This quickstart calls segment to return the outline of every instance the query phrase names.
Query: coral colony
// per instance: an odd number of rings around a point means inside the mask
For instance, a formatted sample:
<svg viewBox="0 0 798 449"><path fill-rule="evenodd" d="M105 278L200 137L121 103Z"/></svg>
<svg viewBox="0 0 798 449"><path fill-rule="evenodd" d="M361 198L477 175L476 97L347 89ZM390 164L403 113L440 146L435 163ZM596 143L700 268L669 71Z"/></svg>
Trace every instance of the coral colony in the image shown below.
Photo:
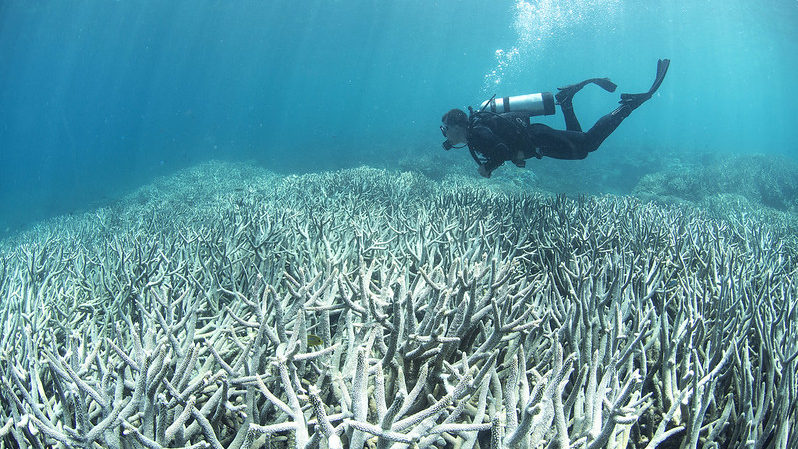
<svg viewBox="0 0 798 449"><path fill-rule="evenodd" d="M108 208L43 224L0 248L0 447L5 448L588 448L798 448L798 241L777 219L762 223L753 216L716 216L690 206L660 206L627 197L570 198L503 192L460 178L435 183L415 174L366 169L280 178L272 174L244 178L240 169L210 164L180 174Z"/></svg>

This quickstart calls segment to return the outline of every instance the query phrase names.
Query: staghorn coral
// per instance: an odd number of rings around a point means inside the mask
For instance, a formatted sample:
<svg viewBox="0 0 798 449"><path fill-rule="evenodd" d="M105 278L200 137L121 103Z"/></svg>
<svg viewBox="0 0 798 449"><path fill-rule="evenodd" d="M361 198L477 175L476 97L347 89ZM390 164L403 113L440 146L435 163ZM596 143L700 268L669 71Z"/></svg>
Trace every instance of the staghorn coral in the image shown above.
<svg viewBox="0 0 798 449"><path fill-rule="evenodd" d="M297 447L577 448L732 447L794 447L798 444L795 375L798 352L798 244L782 227L744 217L724 219L693 209L643 204L634 199L607 197L574 200L488 191L458 179L436 185L412 173L396 174L366 168L280 179L262 172L240 177L240 167L206 165L163 184L180 202L156 190L107 212L69 219L5 245L0 256L0 444L4 447L209 447L220 448ZM209 192L197 182L216 175L225 187Z"/></svg>

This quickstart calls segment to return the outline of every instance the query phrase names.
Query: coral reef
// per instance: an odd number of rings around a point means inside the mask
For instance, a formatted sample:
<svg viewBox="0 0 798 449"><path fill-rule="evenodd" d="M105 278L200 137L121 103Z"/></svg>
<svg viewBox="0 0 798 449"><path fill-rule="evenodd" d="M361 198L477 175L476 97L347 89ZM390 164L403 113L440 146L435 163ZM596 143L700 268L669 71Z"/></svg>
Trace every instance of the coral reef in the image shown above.
<svg viewBox="0 0 798 449"><path fill-rule="evenodd" d="M673 163L662 170L644 176L635 188L633 193L645 198L665 198L669 197L698 202L711 201L716 195L730 194L739 195L753 203L779 210L798 213L798 164L794 161L782 156L747 155L722 158L716 155L712 161Z"/></svg>
<svg viewBox="0 0 798 449"><path fill-rule="evenodd" d="M0 447L145 448L375 447L512 448L798 447L798 242L776 222L761 223L748 216L717 217L694 207L647 205L634 198L602 197L572 199L492 190L459 176L434 183L421 175L364 168L282 178L246 167L209 164L182 173L97 213L54 220L0 246Z"/></svg>

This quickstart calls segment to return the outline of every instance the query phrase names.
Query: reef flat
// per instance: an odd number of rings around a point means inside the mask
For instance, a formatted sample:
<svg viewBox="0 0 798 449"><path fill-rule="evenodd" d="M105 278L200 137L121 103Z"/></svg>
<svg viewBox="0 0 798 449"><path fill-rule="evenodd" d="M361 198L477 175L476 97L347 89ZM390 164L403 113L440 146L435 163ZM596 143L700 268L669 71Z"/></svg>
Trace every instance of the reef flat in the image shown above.
<svg viewBox="0 0 798 449"><path fill-rule="evenodd" d="M686 204L660 205L626 196L567 197L502 189L454 175L435 182L417 173L362 168L298 176L279 176L250 166L209 163L158 181L109 206L81 215L51 219L0 244L0 448L140 448L376 447L381 448L627 448L798 447L798 238L787 215L700 208Z"/></svg>

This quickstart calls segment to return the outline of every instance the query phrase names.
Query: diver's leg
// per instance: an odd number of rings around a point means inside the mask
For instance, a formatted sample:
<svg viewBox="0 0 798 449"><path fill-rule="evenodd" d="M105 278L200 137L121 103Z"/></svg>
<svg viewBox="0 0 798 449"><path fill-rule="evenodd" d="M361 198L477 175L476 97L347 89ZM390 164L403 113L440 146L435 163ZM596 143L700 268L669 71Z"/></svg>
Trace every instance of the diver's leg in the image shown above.
<svg viewBox="0 0 798 449"><path fill-rule="evenodd" d="M571 97L565 101L559 103L564 116L567 131L572 131L581 132L582 130L581 126L578 121L575 114Z"/></svg>
<svg viewBox="0 0 798 449"><path fill-rule="evenodd" d="M573 107L572 100L575 94L588 84L593 83L601 87L611 93L618 87L607 78L592 78L579 83L560 88L555 96L557 102L560 106L564 116L567 130L581 132L582 128L577 119Z"/></svg>
<svg viewBox="0 0 798 449"><path fill-rule="evenodd" d="M587 150L589 152L595 151L612 132L620 125L622 121L630 115L632 111L638 107L642 102L634 105L626 103L621 105L612 112L598 119L591 129L585 133L588 141Z"/></svg>
<svg viewBox="0 0 798 449"><path fill-rule="evenodd" d="M611 113L599 118L592 128L585 133L588 139L587 150L589 152L595 151L603 142L620 124L633 111L628 106L623 105Z"/></svg>
<svg viewBox="0 0 798 449"><path fill-rule="evenodd" d="M660 86L665 76L670 62L668 59L658 61L657 75L653 84L648 92L637 94L621 94L621 105L611 113L600 118L586 134L589 142L588 147L588 151L595 151L601 144L620 124L633 111L652 96Z"/></svg>
<svg viewBox="0 0 798 449"><path fill-rule="evenodd" d="M576 131L560 130L553 129L546 125L537 123L530 126L530 141L534 143L534 147L525 152L527 158L534 156L539 158L544 156L559 159L573 160L584 159L587 155L590 142L586 133Z"/></svg>
<svg viewBox="0 0 798 449"><path fill-rule="evenodd" d="M557 159L566 160L577 160L586 159L588 152L584 151L579 151L578 147L567 147L562 146L558 147L546 147L541 149L541 156Z"/></svg>

